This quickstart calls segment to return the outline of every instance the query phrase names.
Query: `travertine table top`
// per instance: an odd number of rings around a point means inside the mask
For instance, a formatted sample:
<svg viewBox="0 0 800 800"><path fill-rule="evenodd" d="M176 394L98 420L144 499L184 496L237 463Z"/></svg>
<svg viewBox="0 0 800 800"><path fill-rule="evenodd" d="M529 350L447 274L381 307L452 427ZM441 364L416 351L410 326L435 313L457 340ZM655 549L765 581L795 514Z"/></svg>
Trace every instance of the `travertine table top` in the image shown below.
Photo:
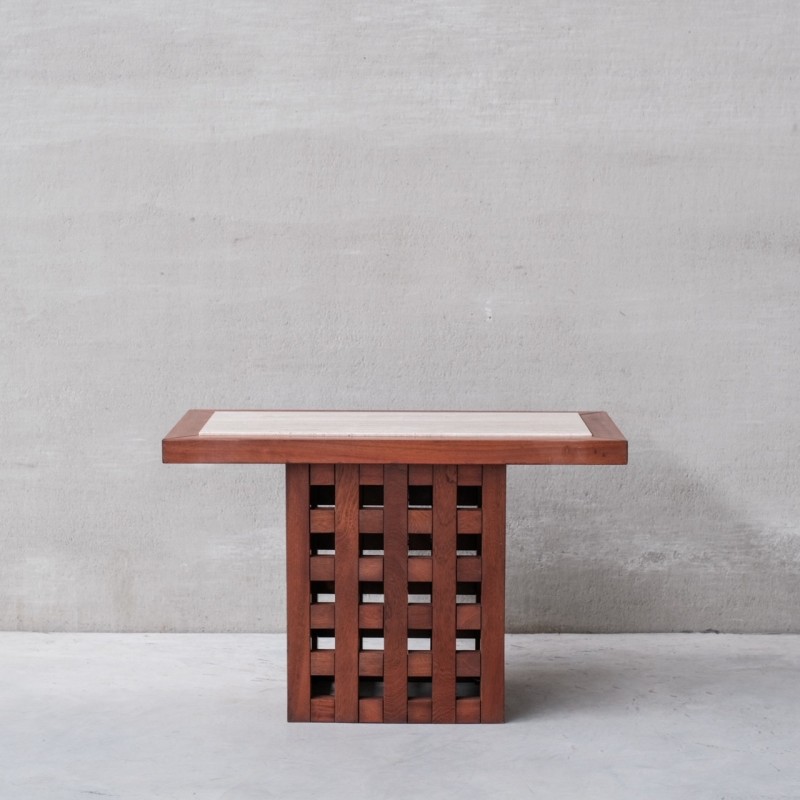
<svg viewBox="0 0 800 800"><path fill-rule="evenodd" d="M407 411L244 411L215 411L198 433L199 436L212 436L358 438L422 438L426 437L487 439L498 438L556 438L589 437L591 433L577 412L543 412Z"/></svg>

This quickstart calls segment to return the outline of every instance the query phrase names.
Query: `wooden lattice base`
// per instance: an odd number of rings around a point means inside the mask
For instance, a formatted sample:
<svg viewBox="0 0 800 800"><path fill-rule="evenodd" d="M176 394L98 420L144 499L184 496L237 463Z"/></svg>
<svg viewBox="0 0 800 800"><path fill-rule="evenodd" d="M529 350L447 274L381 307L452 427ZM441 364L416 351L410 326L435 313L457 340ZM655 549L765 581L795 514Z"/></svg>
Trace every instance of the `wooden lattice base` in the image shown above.
<svg viewBox="0 0 800 800"><path fill-rule="evenodd" d="M499 465L287 464L288 719L292 721L381 722L503 722L504 713L505 466Z"/></svg>

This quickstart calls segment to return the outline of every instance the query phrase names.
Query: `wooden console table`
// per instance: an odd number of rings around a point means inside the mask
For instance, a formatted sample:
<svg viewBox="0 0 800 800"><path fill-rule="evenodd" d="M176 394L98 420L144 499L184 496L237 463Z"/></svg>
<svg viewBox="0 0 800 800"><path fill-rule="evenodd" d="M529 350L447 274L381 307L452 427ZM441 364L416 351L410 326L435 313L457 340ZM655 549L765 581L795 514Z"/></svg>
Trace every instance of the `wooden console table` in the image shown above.
<svg viewBox="0 0 800 800"><path fill-rule="evenodd" d="M286 465L288 717L290 721L478 723L504 721L505 519L506 464L627 464L627 441L605 412L400 412L191 410L162 441L164 463L278 463Z"/></svg>

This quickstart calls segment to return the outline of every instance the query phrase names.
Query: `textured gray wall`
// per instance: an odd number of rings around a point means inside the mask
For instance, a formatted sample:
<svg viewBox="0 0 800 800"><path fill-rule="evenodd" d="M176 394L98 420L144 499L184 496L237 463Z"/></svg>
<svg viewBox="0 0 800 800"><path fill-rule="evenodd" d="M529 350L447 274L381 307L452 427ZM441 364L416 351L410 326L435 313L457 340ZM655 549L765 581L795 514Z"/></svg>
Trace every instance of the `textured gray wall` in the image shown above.
<svg viewBox="0 0 800 800"><path fill-rule="evenodd" d="M63 630L281 630L284 616L283 473L279 467L162 466L159 440L188 407L606 409L630 438L628 468L510 468L508 628L533 631L800 631L799 408L800 376L800 4L793 2L441 2L190 2L6 0L0 4L0 325L2 330L0 628Z"/></svg>

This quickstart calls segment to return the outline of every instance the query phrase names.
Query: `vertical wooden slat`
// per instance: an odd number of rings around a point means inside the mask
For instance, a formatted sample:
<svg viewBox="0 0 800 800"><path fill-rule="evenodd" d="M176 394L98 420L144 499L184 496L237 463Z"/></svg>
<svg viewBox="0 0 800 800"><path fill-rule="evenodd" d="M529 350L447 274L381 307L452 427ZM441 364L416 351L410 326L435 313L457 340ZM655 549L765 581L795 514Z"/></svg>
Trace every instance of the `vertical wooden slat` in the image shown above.
<svg viewBox="0 0 800 800"><path fill-rule="evenodd" d="M481 622L481 674L480 685L481 723L499 723L504 721L504 638L505 614L505 546L506 470L504 464L483 467L483 488L482 492L483 516L482 549Z"/></svg>
<svg viewBox="0 0 800 800"><path fill-rule="evenodd" d="M408 678L407 671L408 578L407 574L408 554L407 528L408 510L408 471L405 465L386 464L384 468L384 682L383 714L385 722L399 723L407 721Z"/></svg>
<svg viewBox="0 0 800 800"><path fill-rule="evenodd" d="M358 512L359 508L359 473L357 464L336 464L335 528L335 675L335 722L358 722L358 671L359 634L358 621L359 591L358 575L359 551Z"/></svg>
<svg viewBox="0 0 800 800"><path fill-rule="evenodd" d="M433 613L432 646L432 722L437 723L452 723L456 721L456 659L455 655L456 637L456 558L457 548L456 525L456 500L457 468L453 466L436 465L433 469L433 549L432 601Z"/></svg>
<svg viewBox="0 0 800 800"><path fill-rule="evenodd" d="M287 676L288 688L287 717L289 721L311 721L310 687L310 579L309 568L310 556L309 507L309 464L286 464L286 528L287 576Z"/></svg>

